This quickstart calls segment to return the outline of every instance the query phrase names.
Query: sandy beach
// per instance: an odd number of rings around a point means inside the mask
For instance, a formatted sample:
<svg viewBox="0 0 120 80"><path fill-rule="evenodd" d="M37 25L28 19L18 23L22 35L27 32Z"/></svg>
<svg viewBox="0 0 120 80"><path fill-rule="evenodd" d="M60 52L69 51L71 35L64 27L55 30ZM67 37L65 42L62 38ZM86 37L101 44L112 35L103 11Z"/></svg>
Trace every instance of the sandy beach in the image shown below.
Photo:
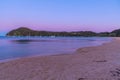
<svg viewBox="0 0 120 80"><path fill-rule="evenodd" d="M10 61L6 62L0 63L0 80L120 80L120 42L120 38L115 38L112 42L103 44L104 45L93 47L89 47L78 49L75 54L71 54L67 55L67 54L60 55L46 56L38 57L24 58Z"/></svg>

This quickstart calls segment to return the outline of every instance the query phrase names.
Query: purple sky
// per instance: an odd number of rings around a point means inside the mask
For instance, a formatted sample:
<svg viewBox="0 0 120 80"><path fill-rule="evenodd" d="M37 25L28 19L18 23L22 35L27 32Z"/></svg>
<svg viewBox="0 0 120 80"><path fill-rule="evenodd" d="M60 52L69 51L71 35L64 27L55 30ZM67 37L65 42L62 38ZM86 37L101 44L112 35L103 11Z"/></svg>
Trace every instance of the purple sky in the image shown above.
<svg viewBox="0 0 120 80"><path fill-rule="evenodd" d="M97 32L106 31L112 31L112 30L120 28L120 0L51 0L53 1L47 0L0 0L0 35L4 35L9 31L16 28L24 26L24 27L28 27L37 30L58 31L74 31L89 30Z"/></svg>

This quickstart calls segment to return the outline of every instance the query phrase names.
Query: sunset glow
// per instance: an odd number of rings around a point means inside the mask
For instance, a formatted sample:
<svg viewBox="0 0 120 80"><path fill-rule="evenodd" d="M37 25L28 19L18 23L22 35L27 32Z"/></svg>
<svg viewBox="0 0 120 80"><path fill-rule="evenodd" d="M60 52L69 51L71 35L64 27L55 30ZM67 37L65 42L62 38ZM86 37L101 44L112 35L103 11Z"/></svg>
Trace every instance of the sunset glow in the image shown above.
<svg viewBox="0 0 120 80"><path fill-rule="evenodd" d="M23 26L37 30L57 31L77 31L88 30L97 32L108 31L112 31L112 30L120 28L120 0L51 0L53 1L49 0L1 0L0 3L0 35L3 35L9 31L16 28Z"/></svg>

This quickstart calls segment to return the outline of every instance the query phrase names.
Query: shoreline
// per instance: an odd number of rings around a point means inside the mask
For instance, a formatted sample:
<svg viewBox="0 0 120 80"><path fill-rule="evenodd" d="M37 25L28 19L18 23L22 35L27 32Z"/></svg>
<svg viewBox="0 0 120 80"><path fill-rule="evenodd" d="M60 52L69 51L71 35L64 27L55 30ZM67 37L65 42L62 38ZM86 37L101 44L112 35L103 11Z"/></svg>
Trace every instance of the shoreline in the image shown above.
<svg viewBox="0 0 120 80"><path fill-rule="evenodd" d="M80 47L82 48L77 48L77 49L70 53L66 52L66 53L57 54L49 55L35 55L27 56L23 57L13 58L2 60L0 60L0 63L3 63L16 60L27 58L31 58L40 57L53 56L65 55L76 54L77 52L77 50L87 48L89 47ZM95 47L103 45L107 43L110 43L115 40L115 37L111 37L112 40L104 43L98 44L100 45L88 46L91 47Z"/></svg>
<svg viewBox="0 0 120 80"><path fill-rule="evenodd" d="M0 71L1 69L0 78L2 80L41 80L118 80L120 75L119 73L120 65L119 60L120 62L120 42L120 38L113 38L113 39L111 42L102 44L103 45L98 46L81 48L77 50L75 54L64 54L56 55L31 57L14 60L6 62L0 63Z"/></svg>

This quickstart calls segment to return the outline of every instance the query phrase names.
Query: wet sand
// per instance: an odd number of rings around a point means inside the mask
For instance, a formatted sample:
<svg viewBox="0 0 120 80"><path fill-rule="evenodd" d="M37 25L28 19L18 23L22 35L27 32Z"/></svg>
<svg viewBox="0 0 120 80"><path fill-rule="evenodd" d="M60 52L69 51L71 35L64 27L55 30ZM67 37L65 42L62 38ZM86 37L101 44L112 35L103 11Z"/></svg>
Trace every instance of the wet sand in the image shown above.
<svg viewBox="0 0 120 80"><path fill-rule="evenodd" d="M115 38L115 40L109 43L106 43L100 46L93 47L89 47L78 49L75 54L71 54L67 55L67 54L60 55L46 56L38 57L24 58L10 61L6 62L0 63L0 80L120 80L120 38Z"/></svg>

